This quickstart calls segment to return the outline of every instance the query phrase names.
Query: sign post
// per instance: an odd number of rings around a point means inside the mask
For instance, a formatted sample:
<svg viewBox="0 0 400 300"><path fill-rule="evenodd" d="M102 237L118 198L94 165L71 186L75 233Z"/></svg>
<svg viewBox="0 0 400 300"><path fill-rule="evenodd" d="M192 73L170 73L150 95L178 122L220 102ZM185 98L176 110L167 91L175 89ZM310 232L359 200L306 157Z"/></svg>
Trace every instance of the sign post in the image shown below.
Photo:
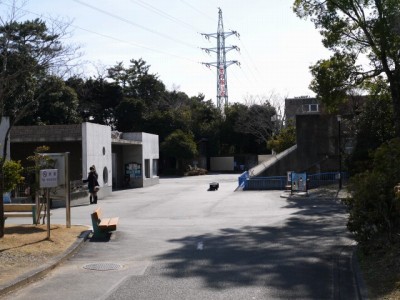
<svg viewBox="0 0 400 300"><path fill-rule="evenodd" d="M40 170L40 188L45 188L46 193L46 207L47 227L47 239L50 239L50 188L59 186L58 185L58 170L56 169L42 169L44 170Z"/></svg>
<svg viewBox="0 0 400 300"><path fill-rule="evenodd" d="M71 228L71 201L70 182L70 178L69 159L69 152L64 153L65 179L65 187L66 207L66 226L67 228Z"/></svg>
<svg viewBox="0 0 400 300"><path fill-rule="evenodd" d="M64 189L64 195L66 203L66 227L69 228L71 227L71 204L70 181L69 156L69 151L64 153L46 153L45 155L49 156L55 163L54 167L59 170L58 175L58 186Z"/></svg>

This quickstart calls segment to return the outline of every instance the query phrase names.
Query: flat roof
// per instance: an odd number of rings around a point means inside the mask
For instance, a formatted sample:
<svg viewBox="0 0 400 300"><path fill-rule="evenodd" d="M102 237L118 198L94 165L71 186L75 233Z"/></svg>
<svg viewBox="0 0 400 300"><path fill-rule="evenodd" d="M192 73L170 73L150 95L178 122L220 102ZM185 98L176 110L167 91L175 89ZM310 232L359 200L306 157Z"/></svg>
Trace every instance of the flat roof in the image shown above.
<svg viewBox="0 0 400 300"><path fill-rule="evenodd" d="M142 145L142 141L125 140L123 139L112 139L112 145Z"/></svg>
<svg viewBox="0 0 400 300"><path fill-rule="evenodd" d="M14 143L57 142L67 142L82 141L82 124L70 124L68 125L46 125L24 126L16 126L12 127L10 134L10 142ZM118 138L112 138L111 141L112 145L143 145L142 141L122 139Z"/></svg>
<svg viewBox="0 0 400 300"><path fill-rule="evenodd" d="M71 125L47 125L25 126L12 126L10 134L10 140L12 143L25 142L54 142L77 141L82 141L82 124L73 124Z"/></svg>

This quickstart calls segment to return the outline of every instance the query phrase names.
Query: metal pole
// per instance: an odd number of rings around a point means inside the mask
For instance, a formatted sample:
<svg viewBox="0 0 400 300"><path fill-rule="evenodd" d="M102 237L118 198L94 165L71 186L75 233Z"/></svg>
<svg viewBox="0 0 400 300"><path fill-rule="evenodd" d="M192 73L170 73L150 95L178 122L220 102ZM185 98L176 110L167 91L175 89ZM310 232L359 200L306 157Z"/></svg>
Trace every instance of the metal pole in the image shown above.
<svg viewBox="0 0 400 300"><path fill-rule="evenodd" d="M48 188L46 188L46 201L47 205L46 209L47 225L47 238L49 241L50 237L50 189Z"/></svg>
<svg viewBox="0 0 400 300"><path fill-rule="evenodd" d="M339 189L342 189L342 165L341 148L341 119L342 118L338 117L338 139L339 163Z"/></svg>
<svg viewBox="0 0 400 300"><path fill-rule="evenodd" d="M70 181L69 159L69 152L66 152L64 156L65 168L65 187L66 207L66 227L69 228L71 227L71 205L70 207L71 200Z"/></svg>

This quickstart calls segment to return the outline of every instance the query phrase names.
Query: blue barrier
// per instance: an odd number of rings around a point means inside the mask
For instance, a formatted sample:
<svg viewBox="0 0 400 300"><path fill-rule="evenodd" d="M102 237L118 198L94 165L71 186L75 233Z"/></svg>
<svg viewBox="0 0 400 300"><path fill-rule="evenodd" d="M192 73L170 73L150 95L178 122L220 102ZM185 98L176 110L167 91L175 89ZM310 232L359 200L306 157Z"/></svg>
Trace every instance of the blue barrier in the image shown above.
<svg viewBox="0 0 400 300"><path fill-rule="evenodd" d="M249 177L249 175L248 171L246 171L240 175L238 179L239 188L240 187L244 187L246 181Z"/></svg>
<svg viewBox="0 0 400 300"><path fill-rule="evenodd" d="M245 190L280 190L285 188L287 178L285 177L287 176L277 176L273 177L255 177L247 179L243 188Z"/></svg>

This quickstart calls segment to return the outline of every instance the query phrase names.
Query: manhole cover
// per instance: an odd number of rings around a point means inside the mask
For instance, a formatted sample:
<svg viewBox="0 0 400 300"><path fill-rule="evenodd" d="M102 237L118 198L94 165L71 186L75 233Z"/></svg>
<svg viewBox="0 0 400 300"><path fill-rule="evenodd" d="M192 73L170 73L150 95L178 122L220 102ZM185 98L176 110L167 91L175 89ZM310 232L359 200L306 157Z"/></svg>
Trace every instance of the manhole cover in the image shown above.
<svg viewBox="0 0 400 300"><path fill-rule="evenodd" d="M91 264L87 264L82 267L85 269L91 270L102 271L117 270L122 268L122 265L114 263L95 263Z"/></svg>

